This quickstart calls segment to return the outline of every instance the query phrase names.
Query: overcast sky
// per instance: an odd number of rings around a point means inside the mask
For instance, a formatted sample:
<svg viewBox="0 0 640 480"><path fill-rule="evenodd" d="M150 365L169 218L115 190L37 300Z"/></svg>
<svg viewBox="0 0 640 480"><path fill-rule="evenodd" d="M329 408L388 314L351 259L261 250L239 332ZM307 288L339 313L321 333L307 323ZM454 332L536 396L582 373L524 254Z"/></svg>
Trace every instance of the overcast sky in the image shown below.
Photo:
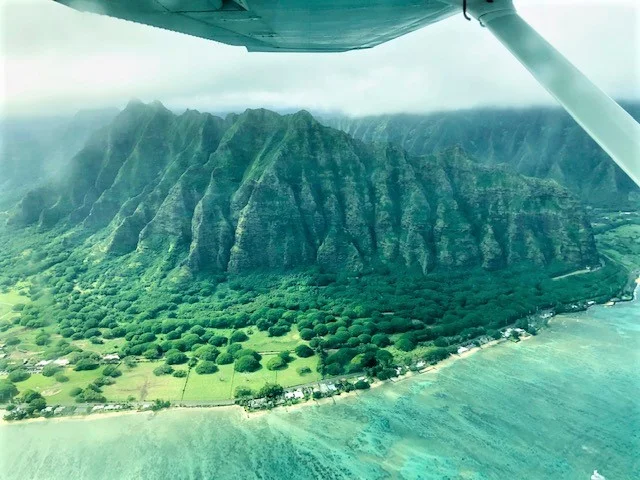
<svg viewBox="0 0 640 480"><path fill-rule="evenodd" d="M123 106L131 97L149 101L158 99L176 111L188 107L208 111L238 111L250 106L282 109L305 108L317 111L339 111L354 115L402 112L423 112L479 106L513 106L554 103L548 95L486 30L457 16L372 49L338 54L293 54L249 53L243 49L106 17L78 12L48 0L0 0L0 67L4 70L0 87L3 115L20 115L69 113L84 108ZM636 0L515 0L522 16L612 97L640 98L640 9Z"/></svg>

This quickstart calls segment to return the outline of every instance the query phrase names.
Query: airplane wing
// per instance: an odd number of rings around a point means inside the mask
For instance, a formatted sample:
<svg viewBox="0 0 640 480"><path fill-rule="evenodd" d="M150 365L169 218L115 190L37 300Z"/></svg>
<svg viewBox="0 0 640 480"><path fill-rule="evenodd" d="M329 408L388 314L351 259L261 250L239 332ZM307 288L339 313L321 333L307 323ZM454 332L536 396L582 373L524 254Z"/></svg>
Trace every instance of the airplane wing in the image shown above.
<svg viewBox="0 0 640 480"><path fill-rule="evenodd" d="M372 47L459 13L469 20L473 17L490 30L632 179L640 186L640 125L624 110L581 73L516 13L511 0L53 0L79 10L106 15L238 46L244 46L250 51L269 52L338 52ZM424 48L437 48L437 43Z"/></svg>
<svg viewBox="0 0 640 480"><path fill-rule="evenodd" d="M53 0L78 10L101 14L221 42L229 45L244 46L250 51L307 52L338 52L372 47L433 23L459 12L458 7L434 0L213 0Z"/></svg>

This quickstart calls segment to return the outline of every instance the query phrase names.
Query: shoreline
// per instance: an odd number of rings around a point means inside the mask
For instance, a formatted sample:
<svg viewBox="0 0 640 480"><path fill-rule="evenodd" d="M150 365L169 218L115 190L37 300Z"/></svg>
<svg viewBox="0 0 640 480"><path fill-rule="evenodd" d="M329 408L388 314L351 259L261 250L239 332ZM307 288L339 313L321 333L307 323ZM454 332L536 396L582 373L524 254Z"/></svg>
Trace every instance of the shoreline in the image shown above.
<svg viewBox="0 0 640 480"><path fill-rule="evenodd" d="M0 426L7 425L17 425L41 422L88 421L137 414L142 415L146 414L153 417L164 411L189 410L209 410L221 411L225 409L238 412L244 419L248 420L264 416L272 412L290 412L309 407L317 407L329 404L334 404L339 400L356 397L373 389L403 381L423 375L434 374L458 361L469 357L480 351L508 342L508 338L490 341L483 345L474 347L460 354L453 354L447 358L433 365L429 365L417 371L409 371L401 376L386 380L377 380L371 383L369 389L363 390L355 390L317 399L311 399L288 405L279 405L270 409L248 411L243 406L235 404L229 405L196 406L192 407L177 405L157 411L135 409L112 412L90 413L53 417L39 417L13 421L2 418L7 411L0 408ZM521 338L521 342L534 336L529 335Z"/></svg>
<svg viewBox="0 0 640 480"><path fill-rule="evenodd" d="M437 373L458 361L469 357L482 350L509 342L508 338L501 338L497 340L492 340L480 346L475 346L460 354L452 354L447 358L432 365L428 365L417 371L408 371L403 375L385 380L376 380L370 384L370 388L365 390L355 390L317 399L311 399L288 405L279 405L269 409L248 411L245 407L236 404L224 405L198 406L191 407L182 405L177 405L156 411L148 410L138 410L134 409L112 412L90 413L53 417L39 417L13 421L3 419L6 409L0 409L0 426L7 425L18 425L37 422L83 421L110 418L126 415L141 414L146 414L153 418L162 411L189 410L212 410L221 411L225 409L238 412L245 420L257 418L273 412L283 411L287 413L306 407L318 407L331 403L335 404L337 400L357 397L361 394L365 394L369 390L424 375ZM630 302L637 301L640 288L640 276L633 281L636 285ZM557 315L549 319L549 324L556 316L563 317L569 317L577 312L569 312ZM536 335L520 336L519 342L529 340ZM606 304L596 304L588 307L585 311L596 306L608 308ZM621 303L627 303L627 301L621 301L614 304Z"/></svg>

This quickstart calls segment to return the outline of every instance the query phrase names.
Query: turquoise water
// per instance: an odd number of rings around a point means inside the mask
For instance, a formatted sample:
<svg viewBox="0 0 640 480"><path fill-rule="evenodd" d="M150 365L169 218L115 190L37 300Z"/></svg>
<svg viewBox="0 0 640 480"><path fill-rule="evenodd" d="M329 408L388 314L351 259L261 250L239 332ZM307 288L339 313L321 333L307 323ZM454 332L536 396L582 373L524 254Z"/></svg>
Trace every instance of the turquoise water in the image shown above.
<svg viewBox="0 0 640 480"><path fill-rule="evenodd" d="M609 307L597 307L569 318L555 318L550 327L532 340L487 349L434 373L416 377L331 404L270 413L248 419L241 412L224 410L185 410L86 420L65 420L0 426L0 475L7 479L310 479L573 479L588 480L595 468L609 480L640 479L640 301Z"/></svg>

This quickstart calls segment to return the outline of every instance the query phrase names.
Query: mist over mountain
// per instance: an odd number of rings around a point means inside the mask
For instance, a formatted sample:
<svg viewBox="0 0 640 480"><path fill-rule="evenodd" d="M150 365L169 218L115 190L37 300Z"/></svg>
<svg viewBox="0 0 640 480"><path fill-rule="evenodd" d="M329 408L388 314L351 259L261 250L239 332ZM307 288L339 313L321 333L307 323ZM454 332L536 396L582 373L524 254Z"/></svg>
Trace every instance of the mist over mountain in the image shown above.
<svg viewBox="0 0 640 480"><path fill-rule="evenodd" d="M591 227L578 201L557 183L524 177L505 169L486 166L474 161L460 148L451 148L432 155L414 156L391 144L368 145L340 131L322 125L304 110L292 115L280 115L267 110L251 110L224 118L190 110L176 116L157 101L149 105L133 101L106 127L96 132L70 162L68 171L60 179L27 193L8 220L14 229L34 224L45 230L53 228L77 229L95 235L93 246L110 255L161 259L170 268L180 266L195 272L220 272L243 273L258 269L277 270L316 266L329 270L357 271L386 264L424 273L439 268L482 266L493 270L525 260L542 265L557 262L573 265L593 264L597 257Z"/></svg>
<svg viewBox="0 0 640 480"><path fill-rule="evenodd" d="M567 113L558 108L532 108L528 109L479 109L419 115L402 114L352 118L342 116L324 117L321 121L327 125L340 129L365 142L391 142L400 146L413 155L426 155L457 145L461 146L475 161L486 165L507 164L515 171L524 175L556 181L574 193L584 202L591 205L618 208L640 205L640 189L628 177ZM633 117L640 120L640 104L622 104Z"/></svg>
<svg viewBox="0 0 640 480"><path fill-rule="evenodd" d="M81 111L70 117L54 117L19 119L4 119L0 123L0 206L7 205L25 193L25 189L32 188L40 183L54 178L63 171L73 156L82 149L90 135L113 120L118 113L118 108Z"/></svg>

